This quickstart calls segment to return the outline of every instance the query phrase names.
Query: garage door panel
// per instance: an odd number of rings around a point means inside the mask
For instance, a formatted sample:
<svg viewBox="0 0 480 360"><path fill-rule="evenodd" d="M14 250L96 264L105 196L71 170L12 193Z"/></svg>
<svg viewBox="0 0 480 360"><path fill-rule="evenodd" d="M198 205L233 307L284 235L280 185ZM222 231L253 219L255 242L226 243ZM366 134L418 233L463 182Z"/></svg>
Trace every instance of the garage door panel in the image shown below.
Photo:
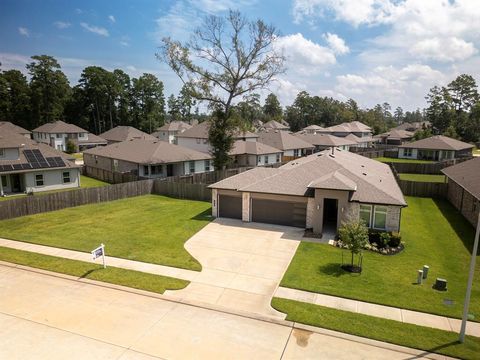
<svg viewBox="0 0 480 360"><path fill-rule="evenodd" d="M219 195L219 217L227 218L242 219L242 198L240 197L225 195Z"/></svg>
<svg viewBox="0 0 480 360"><path fill-rule="evenodd" d="M306 204L304 203L258 199L252 199L252 221L257 222L299 227L306 227Z"/></svg>

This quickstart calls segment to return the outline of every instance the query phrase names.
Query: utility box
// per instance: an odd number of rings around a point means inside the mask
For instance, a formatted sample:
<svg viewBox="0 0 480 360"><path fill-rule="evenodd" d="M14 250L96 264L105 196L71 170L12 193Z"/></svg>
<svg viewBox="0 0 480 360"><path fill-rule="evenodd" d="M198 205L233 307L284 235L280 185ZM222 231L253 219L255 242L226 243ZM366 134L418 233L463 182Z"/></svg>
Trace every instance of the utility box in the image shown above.
<svg viewBox="0 0 480 360"><path fill-rule="evenodd" d="M417 280L417 284L422 284L423 276L423 270L418 270Z"/></svg>
<svg viewBox="0 0 480 360"><path fill-rule="evenodd" d="M441 291L446 291L447 289L447 279L437 278L434 287L435 289Z"/></svg>

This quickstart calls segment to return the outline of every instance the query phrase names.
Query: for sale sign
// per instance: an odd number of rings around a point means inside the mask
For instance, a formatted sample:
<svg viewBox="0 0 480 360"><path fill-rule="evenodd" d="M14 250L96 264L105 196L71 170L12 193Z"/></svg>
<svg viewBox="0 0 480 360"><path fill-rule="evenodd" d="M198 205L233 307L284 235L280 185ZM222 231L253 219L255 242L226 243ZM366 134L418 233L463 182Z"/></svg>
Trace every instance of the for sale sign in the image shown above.
<svg viewBox="0 0 480 360"><path fill-rule="evenodd" d="M92 251L91 252L93 260L95 260L100 257L102 257L103 263L103 267L106 268L105 255L105 248L104 244L101 244L101 245Z"/></svg>

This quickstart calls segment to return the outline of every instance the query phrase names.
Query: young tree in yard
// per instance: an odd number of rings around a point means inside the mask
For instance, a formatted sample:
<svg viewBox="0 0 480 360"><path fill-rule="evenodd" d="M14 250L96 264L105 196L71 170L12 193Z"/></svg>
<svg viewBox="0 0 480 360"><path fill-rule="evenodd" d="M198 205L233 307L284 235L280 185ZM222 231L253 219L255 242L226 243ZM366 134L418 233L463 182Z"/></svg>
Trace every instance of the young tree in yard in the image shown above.
<svg viewBox="0 0 480 360"><path fill-rule="evenodd" d="M354 263L354 256L361 253L363 248L366 246L369 240L368 229L365 224L362 220L349 220L343 224L339 229L339 237L342 242L347 248L351 253L351 268L352 273L355 268Z"/></svg>
<svg viewBox="0 0 480 360"><path fill-rule="evenodd" d="M229 161L228 153L233 144L233 135L234 125L231 119L233 102L239 97L267 86L275 76L283 72L284 57L273 48L273 44L277 35L275 27L266 24L261 20L249 21L237 11L230 11L226 17L210 16L205 18L203 25L195 30L189 42L183 44L169 38L164 38L160 53L157 57L168 64L172 69L188 87L191 96L200 101L207 101L213 112L209 135L209 139L216 168L224 168Z"/></svg>

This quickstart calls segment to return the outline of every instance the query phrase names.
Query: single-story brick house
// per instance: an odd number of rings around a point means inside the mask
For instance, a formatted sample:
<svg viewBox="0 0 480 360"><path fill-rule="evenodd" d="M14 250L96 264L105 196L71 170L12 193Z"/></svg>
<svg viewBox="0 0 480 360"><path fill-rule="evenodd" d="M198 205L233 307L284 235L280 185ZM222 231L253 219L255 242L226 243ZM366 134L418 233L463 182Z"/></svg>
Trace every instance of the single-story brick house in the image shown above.
<svg viewBox="0 0 480 360"><path fill-rule="evenodd" d="M258 142L265 144L274 148L282 150L283 154L282 154L284 161L292 160L299 157L304 156L313 152L314 146L298 137L293 135L286 131L269 129L257 133L258 137Z"/></svg>
<svg viewBox="0 0 480 360"><path fill-rule="evenodd" d="M170 143L177 144L177 135L180 134L189 129L193 126L183 121L172 121L169 123L165 124L161 127L156 130L152 135L161 140L166 141Z"/></svg>
<svg viewBox="0 0 480 360"><path fill-rule="evenodd" d="M440 170L445 174L448 179L448 188L447 197L454 207L458 209L465 218L475 227L477 223L480 210L480 158L478 157Z"/></svg>
<svg viewBox="0 0 480 360"><path fill-rule="evenodd" d="M88 150L84 152L84 165L90 167L105 170L112 172L129 173L148 178L161 178L169 176L176 176L213 171L213 163L211 155L156 139L152 140L138 139L116 143L109 145Z"/></svg>
<svg viewBox="0 0 480 360"><path fill-rule="evenodd" d="M401 158L408 159L429 160L438 161L455 159L465 157L471 157L474 145L467 143L442 135L437 135L431 137L408 143L399 146L399 150L398 157Z"/></svg>
<svg viewBox="0 0 480 360"><path fill-rule="evenodd" d="M393 130L374 136L374 138L379 140L379 142L383 144L396 145L401 145L407 142L412 140L414 134L415 133L404 130L391 129Z"/></svg>
<svg viewBox="0 0 480 360"><path fill-rule="evenodd" d="M401 208L408 206L389 166L362 156L339 149L332 149L294 160L278 168L256 168L223 180L209 186L212 190L212 214L216 217L236 218L248 222L268 223L314 229L314 233L321 234L327 230L336 230L347 218L363 219L370 228L388 231L400 231Z"/></svg>
<svg viewBox="0 0 480 360"><path fill-rule="evenodd" d="M124 141L128 141L134 139L140 139L155 140L156 137L148 134L134 127L130 126L117 126L99 135L102 138L106 140L108 144L116 143Z"/></svg>
<svg viewBox="0 0 480 360"><path fill-rule="evenodd" d="M234 164L238 166L261 166L274 164L282 162L282 150L277 149L265 144L257 142L241 140L235 141L229 154L233 159Z"/></svg>
<svg viewBox="0 0 480 360"><path fill-rule="evenodd" d="M318 134L296 134L295 136L304 141L310 144L315 147L315 152L327 149L327 148L336 147L348 151L351 146L356 146L358 142L342 137L338 137L333 135L317 133Z"/></svg>

